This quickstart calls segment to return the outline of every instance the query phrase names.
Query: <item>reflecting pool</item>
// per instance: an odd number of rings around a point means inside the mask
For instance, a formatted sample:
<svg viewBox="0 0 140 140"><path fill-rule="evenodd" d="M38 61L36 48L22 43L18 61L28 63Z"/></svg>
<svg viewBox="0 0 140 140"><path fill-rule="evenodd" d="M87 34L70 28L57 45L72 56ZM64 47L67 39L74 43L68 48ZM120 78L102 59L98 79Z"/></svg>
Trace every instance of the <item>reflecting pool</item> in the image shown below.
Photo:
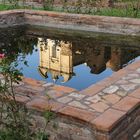
<svg viewBox="0 0 140 140"><path fill-rule="evenodd" d="M53 30L54 31L48 30L45 31L41 29L30 29L24 27L16 29L0 29L0 54L4 54L6 56L10 56L11 64L18 60L18 69L20 69L24 76L33 78L39 80L56 83L56 84L68 86L80 90L85 88L100 81L108 76L112 75L112 73L117 71L140 58L140 40L135 38L130 40L129 38L125 39L121 37L118 38L114 36L108 35L102 35L102 36L94 34L78 34L66 32L61 31L61 32ZM21 55L24 59L24 63L20 61L21 59Z"/></svg>

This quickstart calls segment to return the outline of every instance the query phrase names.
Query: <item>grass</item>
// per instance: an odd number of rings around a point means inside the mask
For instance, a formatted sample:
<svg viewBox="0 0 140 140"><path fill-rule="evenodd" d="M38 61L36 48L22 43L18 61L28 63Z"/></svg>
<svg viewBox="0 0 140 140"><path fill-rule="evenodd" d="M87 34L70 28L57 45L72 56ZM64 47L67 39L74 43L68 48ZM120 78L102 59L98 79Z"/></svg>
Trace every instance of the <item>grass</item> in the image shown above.
<svg viewBox="0 0 140 140"><path fill-rule="evenodd" d="M18 6L16 7L12 5L8 5L0 4L0 11L8 10L15 9L23 9L23 7L22 6Z"/></svg>
<svg viewBox="0 0 140 140"><path fill-rule="evenodd" d="M117 2L132 2L132 0L117 0ZM139 2L139 0L133 0L133 2Z"/></svg>
<svg viewBox="0 0 140 140"><path fill-rule="evenodd" d="M8 10L10 6L5 5L1 4L0 5L0 11L7 10Z"/></svg>
<svg viewBox="0 0 140 140"><path fill-rule="evenodd" d="M99 10L93 11L90 13L88 14L94 15L109 16L124 17L136 18L140 18L140 10L137 11L137 14L131 7L126 9L116 8L100 8ZM23 9L23 8L27 9L40 10L44 10L43 8L36 8L26 7L26 8L22 6L15 7L13 6L8 5L0 4L0 11L14 9ZM66 10L64 11L64 9L60 8L56 7L58 8L49 9L51 8L47 9L46 10L50 11L63 12L67 12ZM77 11L73 10L72 10L67 13L77 13ZM83 13L84 15L84 12Z"/></svg>
<svg viewBox="0 0 140 140"><path fill-rule="evenodd" d="M95 13L97 15L109 16L124 17L139 18L140 18L140 9L137 14L135 10L134 12L132 8L127 9L123 9L111 8L103 8L105 9L100 9L100 11Z"/></svg>

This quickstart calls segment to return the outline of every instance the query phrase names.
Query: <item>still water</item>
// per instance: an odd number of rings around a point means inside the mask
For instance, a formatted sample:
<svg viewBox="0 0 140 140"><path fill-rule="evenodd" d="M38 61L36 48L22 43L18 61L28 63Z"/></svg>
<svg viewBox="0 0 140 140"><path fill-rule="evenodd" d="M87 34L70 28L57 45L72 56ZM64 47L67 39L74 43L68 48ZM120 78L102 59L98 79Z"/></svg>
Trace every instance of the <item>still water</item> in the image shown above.
<svg viewBox="0 0 140 140"><path fill-rule="evenodd" d="M41 29L34 29L20 28L14 29L1 30L0 35L0 53L6 56L10 56L11 64L18 60L18 69L20 69L24 76L33 78L39 80L56 83L56 84L68 86L80 90L85 88L100 81L105 78L111 75L115 72L140 58L140 40L134 38L130 40L129 38L125 39L121 37L115 37L103 35L102 36L94 34L95 35L85 33L76 35L75 33L65 32L61 31L61 32L53 30L54 31L48 30L45 31ZM21 55L24 59L24 63L20 61Z"/></svg>

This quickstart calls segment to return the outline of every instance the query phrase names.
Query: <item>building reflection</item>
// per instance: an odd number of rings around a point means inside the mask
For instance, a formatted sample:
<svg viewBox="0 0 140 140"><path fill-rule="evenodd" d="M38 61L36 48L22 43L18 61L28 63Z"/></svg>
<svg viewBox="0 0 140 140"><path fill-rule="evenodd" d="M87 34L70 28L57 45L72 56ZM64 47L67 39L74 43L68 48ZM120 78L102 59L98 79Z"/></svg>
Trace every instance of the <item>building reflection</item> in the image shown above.
<svg viewBox="0 0 140 140"><path fill-rule="evenodd" d="M90 68L90 72L94 74L99 74L108 68L112 69L112 71L117 71L122 68L129 62L135 58L140 55L140 51L139 51L135 49L128 49L122 46L113 46L101 45L97 44L92 41L90 43L86 42L87 43L80 41L68 41L53 39L38 38L38 44L40 60L39 67L39 71L42 76L46 78L48 77L48 73L51 73L52 79L55 81L57 81L61 75L63 77L63 81L61 82L66 82L70 80L74 74L73 67L84 63Z"/></svg>
<svg viewBox="0 0 140 140"><path fill-rule="evenodd" d="M52 78L55 82L61 75L64 79L63 82L65 82L72 78L73 72L73 68L72 51L72 43L68 42L61 41L59 40L55 40L39 38L38 41L38 46L40 50L40 63L39 70L42 76L44 77L48 77L47 74L49 72L51 73L52 77Z"/></svg>

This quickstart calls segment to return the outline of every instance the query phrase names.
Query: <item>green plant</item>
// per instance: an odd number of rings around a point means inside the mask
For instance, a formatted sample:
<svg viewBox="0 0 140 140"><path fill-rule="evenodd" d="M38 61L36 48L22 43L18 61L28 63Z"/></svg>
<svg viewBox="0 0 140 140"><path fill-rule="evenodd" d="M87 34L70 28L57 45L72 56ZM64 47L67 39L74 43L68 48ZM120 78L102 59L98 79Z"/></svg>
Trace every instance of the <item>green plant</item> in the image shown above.
<svg viewBox="0 0 140 140"><path fill-rule="evenodd" d="M36 132L33 128L32 125L33 125L32 121L33 119L32 115L28 110L26 107L26 106L23 102L22 104L16 101L16 97L17 93L16 93L14 88L14 84L19 84L21 81L22 74L18 68L17 70L17 68L19 61L22 62L27 65L27 63L24 59L24 55L22 55L21 54L20 59L16 60L16 55L5 57L3 57L0 61L0 72L1 76L0 81L0 140L48 140L49 136L46 132L47 125L48 125L53 116L53 114L50 109L50 108L44 112L44 116L46 119L46 123L45 127ZM14 58L14 62L11 61L11 59L13 60ZM5 55L0 55L3 56Z"/></svg>
<svg viewBox="0 0 140 140"><path fill-rule="evenodd" d="M12 7L15 8L19 7L19 0L8 0L9 4L10 2L10 5L14 6Z"/></svg>
<svg viewBox="0 0 140 140"><path fill-rule="evenodd" d="M0 132L1 133L0 138L0 140L10 140L8 139L14 140L18 140L19 138L22 140L30 140L32 134L30 130L29 114L27 109L25 105L23 103L22 105L16 101L16 93L14 92L14 88L13 84L16 83L18 84L21 80L22 72L21 74L17 68L16 70L17 63L15 63L12 65L8 58L3 58L3 59L0 64L1 69L1 73L3 77L1 80L0 87L0 104L1 102L0 111L0 126L2 129Z"/></svg>
<svg viewBox="0 0 140 140"><path fill-rule="evenodd" d="M64 11L68 12L69 11L69 7L68 0L61 0L62 6L62 11Z"/></svg>
<svg viewBox="0 0 140 140"><path fill-rule="evenodd" d="M135 17L135 19L138 15L139 9L140 11L140 1L138 1L134 3L134 1L132 1L131 4L132 5L133 17Z"/></svg>
<svg viewBox="0 0 140 140"><path fill-rule="evenodd" d="M43 0L43 6L44 10L53 10L54 0Z"/></svg>

